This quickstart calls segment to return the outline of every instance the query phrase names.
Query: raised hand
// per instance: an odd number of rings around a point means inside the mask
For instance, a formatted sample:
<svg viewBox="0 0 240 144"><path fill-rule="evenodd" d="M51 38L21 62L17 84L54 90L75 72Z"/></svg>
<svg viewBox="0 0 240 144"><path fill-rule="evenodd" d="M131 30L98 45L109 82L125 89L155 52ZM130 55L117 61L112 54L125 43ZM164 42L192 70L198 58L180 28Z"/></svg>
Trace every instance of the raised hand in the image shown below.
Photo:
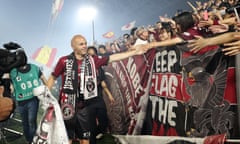
<svg viewBox="0 0 240 144"><path fill-rule="evenodd" d="M221 50L223 51L225 55L227 55L231 56L236 55L240 53L240 39L240 34L236 34L235 36L234 34L234 37L239 38L239 40L237 41L236 41L229 43L224 44L224 46L228 46L225 48Z"/></svg>
<svg viewBox="0 0 240 144"><path fill-rule="evenodd" d="M195 36L196 39L192 40L190 40L188 41L189 45L188 43L188 48L190 48L190 51L196 53L202 49L203 48L207 46L206 38L205 40L203 37L199 36Z"/></svg>

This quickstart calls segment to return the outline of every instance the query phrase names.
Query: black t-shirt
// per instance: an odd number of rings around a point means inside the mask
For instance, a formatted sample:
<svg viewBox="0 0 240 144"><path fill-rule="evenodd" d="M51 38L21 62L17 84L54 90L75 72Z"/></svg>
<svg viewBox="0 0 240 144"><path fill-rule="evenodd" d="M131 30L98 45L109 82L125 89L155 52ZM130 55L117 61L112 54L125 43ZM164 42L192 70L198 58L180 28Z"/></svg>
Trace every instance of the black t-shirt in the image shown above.
<svg viewBox="0 0 240 144"><path fill-rule="evenodd" d="M11 88L10 90L11 80L8 78L3 78L5 79L0 79L0 86L4 86L4 90L3 95L5 97L11 97Z"/></svg>
<svg viewBox="0 0 240 144"><path fill-rule="evenodd" d="M98 96L101 97L102 97L102 91L103 89L101 85L101 82L105 80L105 73L102 67L101 66L98 70L97 75L98 90Z"/></svg>

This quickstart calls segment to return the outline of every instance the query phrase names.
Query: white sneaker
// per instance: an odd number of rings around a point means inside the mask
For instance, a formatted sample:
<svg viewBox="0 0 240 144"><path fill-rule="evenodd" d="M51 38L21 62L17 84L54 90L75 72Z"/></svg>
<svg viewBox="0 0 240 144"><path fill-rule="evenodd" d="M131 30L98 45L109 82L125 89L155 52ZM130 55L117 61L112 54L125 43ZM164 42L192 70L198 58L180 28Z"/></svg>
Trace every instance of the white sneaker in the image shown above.
<svg viewBox="0 0 240 144"><path fill-rule="evenodd" d="M101 139L103 137L103 133L100 133L96 135L96 139Z"/></svg>

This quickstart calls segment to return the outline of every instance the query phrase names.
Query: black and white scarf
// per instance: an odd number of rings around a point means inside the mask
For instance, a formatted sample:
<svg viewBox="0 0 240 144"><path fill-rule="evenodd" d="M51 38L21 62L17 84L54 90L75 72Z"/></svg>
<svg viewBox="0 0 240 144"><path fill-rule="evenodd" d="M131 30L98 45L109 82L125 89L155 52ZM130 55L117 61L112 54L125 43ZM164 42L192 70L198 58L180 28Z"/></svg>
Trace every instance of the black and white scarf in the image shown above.
<svg viewBox="0 0 240 144"><path fill-rule="evenodd" d="M97 96L97 84L96 69L94 61L92 57L87 55L83 61L81 66L80 81L80 94L83 94L84 96L84 100L87 100L93 98Z"/></svg>
<svg viewBox="0 0 240 144"><path fill-rule="evenodd" d="M80 73L80 82L79 84L78 73L78 65L77 60L74 55L74 53L70 54L66 60L65 71L65 75L63 89L63 97L65 97L64 101L61 100L61 106L63 114L63 116L65 120L69 119L73 117L75 112L75 108L76 98L81 96L79 95L83 95L84 100L88 100L92 98L97 97L97 81L95 64L93 58L90 56L86 55L80 67L81 72Z"/></svg>

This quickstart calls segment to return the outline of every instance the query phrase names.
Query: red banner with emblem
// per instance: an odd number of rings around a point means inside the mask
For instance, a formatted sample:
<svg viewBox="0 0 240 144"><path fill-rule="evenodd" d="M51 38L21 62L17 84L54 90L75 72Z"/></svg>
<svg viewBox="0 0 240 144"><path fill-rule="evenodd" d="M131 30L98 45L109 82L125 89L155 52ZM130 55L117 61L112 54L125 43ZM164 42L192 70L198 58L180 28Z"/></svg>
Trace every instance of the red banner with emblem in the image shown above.
<svg viewBox="0 0 240 144"><path fill-rule="evenodd" d="M109 89L114 97L115 101L115 105L111 106L107 105L109 119L110 121L110 129L111 133L116 134L140 134L145 117L146 112L147 108L149 87L151 75L152 65L154 57L152 57L152 51L150 51L143 55L131 57L127 59L118 62L114 62L110 64L104 68Z"/></svg>
<svg viewBox="0 0 240 144"><path fill-rule="evenodd" d="M108 113L110 120L110 129L113 134L123 135L128 134L135 135L174 136L204 138L209 136L222 135L228 139L240 137L239 132L235 74L235 57L229 57L222 54L221 49L212 47L200 53L194 54L189 53L188 49L183 45L177 45L177 46L156 48L156 51L152 50L146 54L145 58L140 56L128 59L120 62L115 63L105 68L108 79L108 84L117 102L113 107L108 106ZM134 77L137 73L138 78ZM149 94L146 96L146 91Z"/></svg>

